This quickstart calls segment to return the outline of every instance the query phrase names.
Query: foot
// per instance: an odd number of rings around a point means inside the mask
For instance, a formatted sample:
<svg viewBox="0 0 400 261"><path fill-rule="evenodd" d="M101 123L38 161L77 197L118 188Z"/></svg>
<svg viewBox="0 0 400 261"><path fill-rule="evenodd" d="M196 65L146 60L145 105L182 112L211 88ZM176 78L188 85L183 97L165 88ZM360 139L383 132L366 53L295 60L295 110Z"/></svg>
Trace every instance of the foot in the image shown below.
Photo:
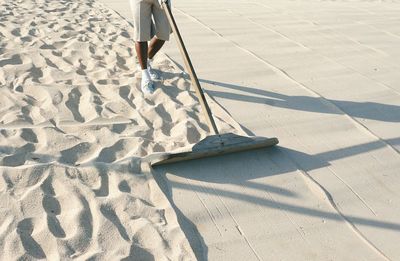
<svg viewBox="0 0 400 261"><path fill-rule="evenodd" d="M141 89L144 94L153 94L155 90L154 84L152 80L142 80L141 85Z"/></svg>
<svg viewBox="0 0 400 261"><path fill-rule="evenodd" d="M150 64L150 61L148 61L148 70L150 77L153 81L157 81L161 80L161 76L160 73L157 72L157 70L153 69ZM142 70L140 65L138 63L137 66L138 70Z"/></svg>
<svg viewBox="0 0 400 261"><path fill-rule="evenodd" d="M161 80L161 76L160 75L157 71L150 67L148 67L148 69L150 76L153 81L157 81Z"/></svg>

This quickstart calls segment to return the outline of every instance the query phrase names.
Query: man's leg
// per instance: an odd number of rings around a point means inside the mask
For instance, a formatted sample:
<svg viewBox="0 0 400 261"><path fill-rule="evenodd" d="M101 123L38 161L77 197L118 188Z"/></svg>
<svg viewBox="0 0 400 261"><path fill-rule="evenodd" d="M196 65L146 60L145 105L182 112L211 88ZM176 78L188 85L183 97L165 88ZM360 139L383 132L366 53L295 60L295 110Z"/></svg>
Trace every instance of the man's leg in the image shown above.
<svg viewBox="0 0 400 261"><path fill-rule="evenodd" d="M154 84L149 73L148 68L147 59L148 61L148 41L151 40L152 14L152 3L146 0L130 0L132 10L134 19L134 34L135 46L137 57L141 68L142 73L141 88L144 93L148 94L154 92Z"/></svg>
<svg viewBox="0 0 400 261"><path fill-rule="evenodd" d="M138 61L140 65L142 70L148 69L147 68L148 50L148 43L146 42L135 42L135 47L138 59Z"/></svg>
<svg viewBox="0 0 400 261"><path fill-rule="evenodd" d="M153 70L151 65L153 57L157 54L164 44L165 42L166 41L158 39L156 36L152 38L149 45L148 54L148 62L147 67L150 75L153 80L159 80L161 79L160 74Z"/></svg>
<svg viewBox="0 0 400 261"><path fill-rule="evenodd" d="M161 40L156 37L153 37L153 39L151 39L149 48L148 53L148 57L151 61L153 58L158 52L161 49L165 42L164 40Z"/></svg>
<svg viewBox="0 0 400 261"><path fill-rule="evenodd" d="M154 38L150 41L150 45L148 48L148 43L146 42L135 42L135 46L139 64L141 66L142 70L147 69L148 65L147 63L147 59L153 59L153 58L158 52L162 47L164 44L166 42L155 37L152 37Z"/></svg>
<svg viewBox="0 0 400 261"><path fill-rule="evenodd" d="M147 41L141 41L139 42L135 42L135 47L138 59L138 61L141 67L142 71L142 73L141 88L144 93L153 93L154 91L154 87L149 70L148 69L148 45Z"/></svg>

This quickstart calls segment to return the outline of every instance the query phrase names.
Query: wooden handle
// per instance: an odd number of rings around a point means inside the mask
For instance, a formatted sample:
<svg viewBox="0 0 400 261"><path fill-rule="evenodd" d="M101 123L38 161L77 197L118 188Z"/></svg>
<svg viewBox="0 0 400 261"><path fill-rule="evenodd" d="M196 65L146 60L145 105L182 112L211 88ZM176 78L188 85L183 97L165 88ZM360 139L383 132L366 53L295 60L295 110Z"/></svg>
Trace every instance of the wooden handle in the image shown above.
<svg viewBox="0 0 400 261"><path fill-rule="evenodd" d="M195 88L196 93L201 105L209 127L210 131L214 134L218 135L219 133L212 115L211 111L204 95L204 93L201 87L197 76L194 69L180 33L174 18L171 11L170 7L167 3L163 2L162 4L170 24L172 28L175 35L176 40L184 61L186 69L189 73L192 83Z"/></svg>

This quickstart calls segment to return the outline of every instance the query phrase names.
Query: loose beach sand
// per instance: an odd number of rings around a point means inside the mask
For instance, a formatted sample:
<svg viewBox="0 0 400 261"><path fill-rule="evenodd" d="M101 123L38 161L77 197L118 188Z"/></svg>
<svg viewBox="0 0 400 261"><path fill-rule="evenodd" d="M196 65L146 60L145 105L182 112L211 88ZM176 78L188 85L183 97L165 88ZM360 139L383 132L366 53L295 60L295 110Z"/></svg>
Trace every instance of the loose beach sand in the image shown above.
<svg viewBox="0 0 400 261"><path fill-rule="evenodd" d="M139 89L140 77L133 47L129 1L115 0L41 1L37 0L0 1L0 214L0 260L234 260L400 260L400 192L400 48L400 1L374 1L260 0L250 1L174 0L174 12L203 86L212 97L211 106L221 131L280 138L280 147L152 168L143 160L154 153L188 148L206 136L208 130L187 75L182 70L180 55L173 39L156 58L156 69L163 71L154 96L144 97Z"/></svg>
<svg viewBox="0 0 400 261"><path fill-rule="evenodd" d="M193 253L178 223L174 210L154 179L151 168L143 162L143 158L156 152L163 152L191 146L205 136L208 129L201 121L199 107L187 76L165 55L156 56L155 68L162 71L163 82L157 82L157 91L150 97L144 97L140 90L140 74L136 66L132 27L113 11L94 1L41 1L26 0L1 2L0 8L0 164L0 260L29 260L37 259L62 260L75 258L82 260L194 260ZM227 129L237 129L237 123L213 102L220 127Z"/></svg>

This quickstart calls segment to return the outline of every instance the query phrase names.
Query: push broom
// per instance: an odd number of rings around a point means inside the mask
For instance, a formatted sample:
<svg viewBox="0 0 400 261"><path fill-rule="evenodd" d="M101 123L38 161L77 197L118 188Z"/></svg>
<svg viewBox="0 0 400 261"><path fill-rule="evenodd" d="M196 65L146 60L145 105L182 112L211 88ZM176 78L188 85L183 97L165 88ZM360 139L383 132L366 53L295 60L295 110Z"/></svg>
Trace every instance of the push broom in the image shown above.
<svg viewBox="0 0 400 261"><path fill-rule="evenodd" d="M208 136L193 146L190 151L174 153L166 153L154 154L148 159L152 166L162 165L177 162L209 157L226 154L264 148L276 145L279 142L277 138L269 138L253 136L242 136L232 133L219 133L210 109L194 69L173 15L170 7L167 3L163 2L162 5L175 36L176 40L184 61L186 69L189 74L194 87L209 128L210 132Z"/></svg>

